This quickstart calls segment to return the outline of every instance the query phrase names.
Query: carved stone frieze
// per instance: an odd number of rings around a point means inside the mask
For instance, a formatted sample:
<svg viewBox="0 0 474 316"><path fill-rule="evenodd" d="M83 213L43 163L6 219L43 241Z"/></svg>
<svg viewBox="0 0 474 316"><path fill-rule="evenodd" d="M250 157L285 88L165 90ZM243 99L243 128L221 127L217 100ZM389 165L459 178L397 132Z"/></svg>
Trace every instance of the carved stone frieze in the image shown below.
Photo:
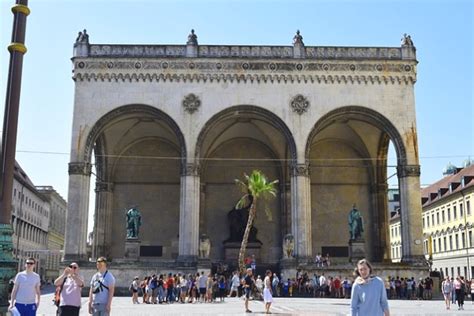
<svg viewBox="0 0 474 316"><path fill-rule="evenodd" d="M300 115L308 111L310 104L306 97L300 94L298 94L291 100L290 105L293 111Z"/></svg>
<svg viewBox="0 0 474 316"><path fill-rule="evenodd" d="M199 176L200 174L200 165L195 163L187 163L184 167L182 171L182 175L187 176Z"/></svg>
<svg viewBox="0 0 474 316"><path fill-rule="evenodd" d="M149 57L153 58L164 57L186 57L186 45L120 45L91 44L89 57ZM401 47L325 47L305 46L305 55L307 59L396 59L402 59ZM293 46L244 46L222 45L198 45L198 57L205 57L216 58L223 57L252 58L293 58Z"/></svg>
<svg viewBox="0 0 474 316"><path fill-rule="evenodd" d="M185 111L191 114L198 110L198 109L201 105L201 102L199 98L195 95L191 93L186 96L182 102L182 104L184 108Z"/></svg>
<svg viewBox="0 0 474 316"><path fill-rule="evenodd" d="M397 166L397 174L399 178L408 177L419 177L421 172L420 171L420 165L399 165L401 166Z"/></svg>
<svg viewBox="0 0 474 316"><path fill-rule="evenodd" d="M73 162L69 163L68 171L69 175L89 175L91 174L92 166L89 162Z"/></svg>
<svg viewBox="0 0 474 316"><path fill-rule="evenodd" d="M310 173L310 167L308 163L305 163L301 164L293 164L291 167L291 175L294 176L304 176L309 177Z"/></svg>

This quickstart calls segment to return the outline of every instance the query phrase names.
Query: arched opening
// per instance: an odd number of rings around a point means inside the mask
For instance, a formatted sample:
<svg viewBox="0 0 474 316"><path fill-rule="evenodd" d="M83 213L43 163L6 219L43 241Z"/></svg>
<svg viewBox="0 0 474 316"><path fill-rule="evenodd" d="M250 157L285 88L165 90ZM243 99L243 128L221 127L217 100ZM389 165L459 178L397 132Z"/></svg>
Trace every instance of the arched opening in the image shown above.
<svg viewBox="0 0 474 316"><path fill-rule="evenodd" d="M155 108L144 105L128 105L113 110L100 119L93 127L88 137L84 154L84 159L91 159L94 153L95 169L95 200L92 257L105 256L112 258L121 258L125 257L126 223L126 211L132 207L137 207L141 213L142 223L139 233L140 247L147 247L149 259L171 259L178 256L179 210L180 206L180 174L186 159L186 152L184 138L177 124L165 113Z"/></svg>
<svg viewBox="0 0 474 316"><path fill-rule="evenodd" d="M390 212L387 199L388 182L387 167L388 149L391 140L397 154L397 164L404 164L406 160L405 150L400 135L391 122L379 113L363 107L351 106L339 108L326 114L316 123L307 142L306 157L310 165L312 233L313 253L330 254L334 262L347 260L349 235L348 215L353 205L362 213L364 225L364 238L367 257L374 261L379 262L390 259L389 228ZM331 220L331 225L327 225L327 220Z"/></svg>
<svg viewBox="0 0 474 316"><path fill-rule="evenodd" d="M284 235L290 232L290 207L291 203L290 194L290 182L289 167L296 157L296 147L290 131L280 118L268 111L254 106L234 106L214 115L207 123L199 135L196 147L196 158L201 166L200 227L200 235L205 234L209 236L212 244L210 257L213 262L223 262L236 263L231 252L230 229L229 225L228 214L242 195L234 180L243 178L244 173L248 174L255 169L262 170L269 180L279 179L277 198L267 202L261 201L258 207L258 211L254 226L258 230L257 238L261 243L256 253L249 249L249 253L256 254L258 262L268 264L276 264L281 257L281 241ZM263 203L271 210L271 219L265 215ZM235 246L240 246L240 242L234 242Z"/></svg>

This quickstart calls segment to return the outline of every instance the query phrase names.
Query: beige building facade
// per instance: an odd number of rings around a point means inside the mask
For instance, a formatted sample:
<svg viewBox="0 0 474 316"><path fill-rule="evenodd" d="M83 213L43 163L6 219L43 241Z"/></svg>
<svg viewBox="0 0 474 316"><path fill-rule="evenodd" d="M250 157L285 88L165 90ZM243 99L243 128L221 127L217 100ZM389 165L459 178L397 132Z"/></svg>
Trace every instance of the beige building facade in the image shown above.
<svg viewBox="0 0 474 316"><path fill-rule="evenodd" d="M60 270L60 264L64 247L64 242L66 219L66 214L67 204L63 197L51 186L36 186L36 190L48 201L50 209L47 246L48 251L45 264L46 266L45 278L48 280L52 280L56 279Z"/></svg>
<svg viewBox="0 0 474 316"><path fill-rule="evenodd" d="M47 268L48 244L48 235L50 212L50 207L46 198L39 193L25 171L16 162L14 171L14 175L12 205L12 225L14 232L12 236L13 246L13 253L18 262L18 271L24 270L25 261L30 257L34 257L38 262L36 269L44 281Z"/></svg>
<svg viewBox="0 0 474 316"><path fill-rule="evenodd" d="M353 203L357 204L366 222L364 236L367 256L378 263L390 259L389 222L387 207L387 156L389 141L393 143L397 153L400 194L403 222L411 224L400 227L404 243L401 250L401 261L408 263L419 262L423 257L418 150L416 127L414 87L417 63L414 44L407 38L400 47L324 47L306 46L299 32L290 46L251 46L199 45L193 32L185 45L124 45L90 44L88 36L81 35L75 44L73 60L75 91L70 163L65 259L86 260L87 223L90 185L95 185L95 217L93 254L106 256L117 262L126 257L125 210L137 205L142 215L139 239L141 247L155 247L156 257L138 257L136 261L189 263L198 262L199 236L208 235L211 245L209 261L225 263L229 234L228 215L241 195L233 180L259 168L272 180L279 179L278 196L268 204L273 216L269 221L262 212L256 219L259 262L275 265L283 259L282 240L285 235L293 234L295 242L294 255L298 262L311 261L317 253L329 252L346 261L349 236L347 217ZM92 171L97 175L97 182L90 184Z"/></svg>

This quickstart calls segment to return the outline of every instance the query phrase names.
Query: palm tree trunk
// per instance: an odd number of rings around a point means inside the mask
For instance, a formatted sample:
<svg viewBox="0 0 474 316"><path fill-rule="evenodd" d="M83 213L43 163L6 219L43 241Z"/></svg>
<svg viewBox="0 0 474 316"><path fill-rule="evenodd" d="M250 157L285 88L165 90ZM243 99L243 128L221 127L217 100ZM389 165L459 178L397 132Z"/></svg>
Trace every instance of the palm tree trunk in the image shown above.
<svg viewBox="0 0 474 316"><path fill-rule="evenodd" d="M239 269L241 273L244 273L245 269L245 265L244 260L246 250L248 242L248 239L255 215L256 209L256 199L255 197L250 207L248 220L242 241L241 246L239 253Z"/></svg>

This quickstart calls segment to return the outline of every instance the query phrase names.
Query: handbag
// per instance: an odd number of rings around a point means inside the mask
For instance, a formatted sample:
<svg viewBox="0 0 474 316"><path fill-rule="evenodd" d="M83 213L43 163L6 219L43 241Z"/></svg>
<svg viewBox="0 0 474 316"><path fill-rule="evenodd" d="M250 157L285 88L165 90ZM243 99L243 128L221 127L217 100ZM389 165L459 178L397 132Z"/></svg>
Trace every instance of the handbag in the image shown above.
<svg viewBox="0 0 474 316"><path fill-rule="evenodd" d="M56 287L55 294L53 299L54 305L56 305L58 308L60 304L60 295L61 293L67 278L66 276L64 279L64 280L61 285Z"/></svg>

